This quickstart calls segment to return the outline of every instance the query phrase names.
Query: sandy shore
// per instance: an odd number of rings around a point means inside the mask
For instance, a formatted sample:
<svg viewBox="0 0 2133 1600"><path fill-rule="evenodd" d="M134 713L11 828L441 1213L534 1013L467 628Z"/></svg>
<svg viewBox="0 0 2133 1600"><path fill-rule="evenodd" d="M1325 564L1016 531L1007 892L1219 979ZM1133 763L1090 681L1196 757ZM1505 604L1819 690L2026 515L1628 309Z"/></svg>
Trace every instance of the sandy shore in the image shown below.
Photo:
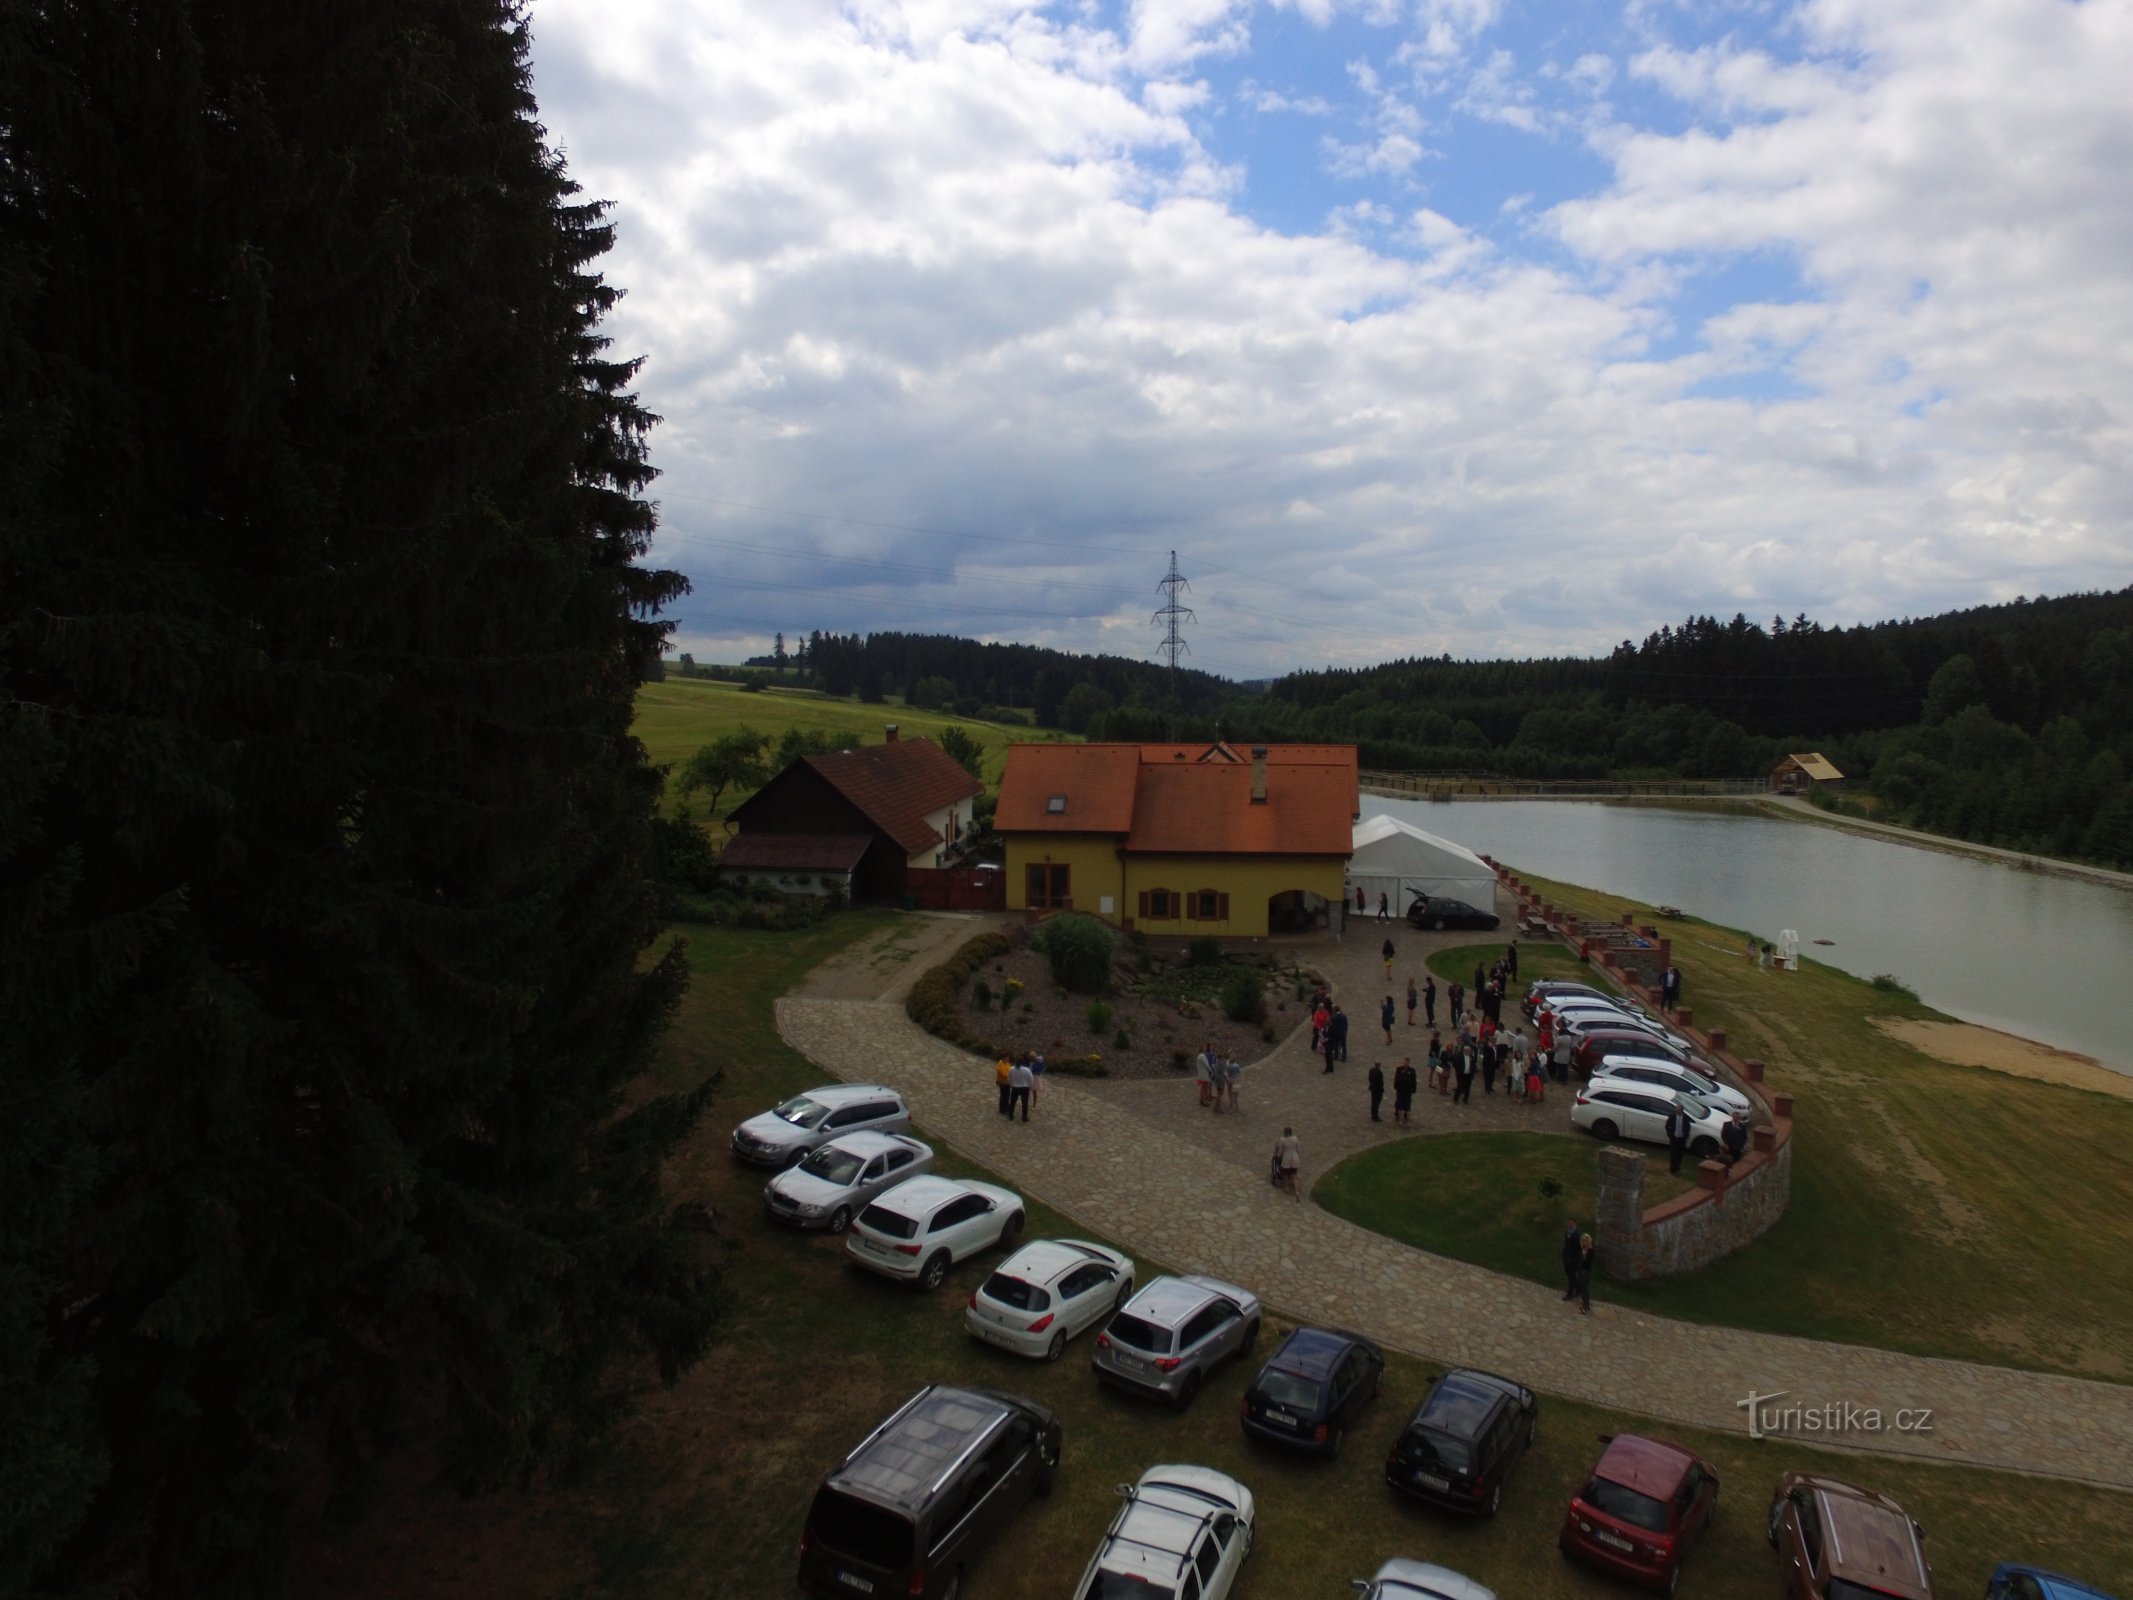
<svg viewBox="0 0 2133 1600"><path fill-rule="evenodd" d="M1956 1064L1980 1067L2042 1081L2133 1099L2133 1077L2110 1069L2089 1056L2062 1050L2014 1035L1968 1023L1875 1018L1875 1026L1891 1036L1941 1060Z"/></svg>

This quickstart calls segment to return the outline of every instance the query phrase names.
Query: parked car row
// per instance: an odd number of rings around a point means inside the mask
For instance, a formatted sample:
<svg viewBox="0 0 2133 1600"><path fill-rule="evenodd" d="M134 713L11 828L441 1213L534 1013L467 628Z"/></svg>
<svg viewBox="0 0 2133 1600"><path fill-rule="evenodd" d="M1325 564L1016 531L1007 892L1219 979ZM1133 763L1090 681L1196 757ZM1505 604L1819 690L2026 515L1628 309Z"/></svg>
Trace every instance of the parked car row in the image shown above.
<svg viewBox="0 0 2133 1600"><path fill-rule="evenodd" d="M933 1151L911 1135L902 1097L877 1086L841 1086L798 1096L765 1116L800 1133L793 1139L753 1118L734 1133L735 1156L761 1166L782 1149L785 1169L765 1187L766 1213L791 1225L847 1230L847 1258L864 1269L935 1290L951 1265L998 1246L1011 1251L971 1294L964 1321L972 1338L1030 1359L1057 1361L1074 1336L1095 1329L1090 1368L1106 1384L1185 1408L1216 1369L1256 1348L1264 1313L1253 1292L1209 1275L1160 1276L1138 1287L1134 1261L1113 1247L1071 1238L1015 1244L1027 1220L1025 1203L1009 1189L932 1173ZM800 1549L799 1585L811 1595L956 1596L969 1561L1029 1497L1049 1492L1063 1457L1063 1424L1044 1405L1004 1391L935 1383L911 1397L825 1476L811 1504ZM1252 1545L1256 1508L1251 1492L1233 1477L1205 1466L1164 1464L1118 1490L1124 1501L1074 1589L1076 1600L1225 1600ZM1716 1514L1720 1474L1706 1458L1661 1438L1603 1435L1600 1455L1568 1502L1556 1542L1564 1557L1657 1593L1674 1594L1684 1562ZM1886 1495L1819 1476L1789 1472L1779 1479L1766 1524L1792 1600L1933 1600L1924 1529ZM1437 1374L1392 1438L1382 1472L1397 1494L1453 1512L1494 1516L1514 1470L1538 1437L1539 1397L1516 1380L1468 1368ZM1375 1341L1348 1329L1296 1327L1263 1362L1238 1401L1247 1438L1334 1458L1381 1391L1386 1357ZM1578 1097L1587 1125L1634 1138L1650 1110L1623 1097L1677 1100L1722 1123L1731 1113L1665 1082L1603 1076ZM1371 1600L1494 1600L1487 1587L1441 1567L1399 1558L1352 1586ZM2109 1600L2098 1591L2036 1568L2008 1564L1995 1571L1986 1600Z"/></svg>

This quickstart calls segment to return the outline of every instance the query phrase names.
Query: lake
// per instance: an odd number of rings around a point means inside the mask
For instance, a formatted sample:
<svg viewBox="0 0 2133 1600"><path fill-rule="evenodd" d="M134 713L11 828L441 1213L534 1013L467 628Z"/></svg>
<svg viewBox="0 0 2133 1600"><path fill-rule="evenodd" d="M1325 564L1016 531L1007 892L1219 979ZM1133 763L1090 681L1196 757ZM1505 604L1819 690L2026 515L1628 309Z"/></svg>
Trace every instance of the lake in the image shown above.
<svg viewBox="0 0 2133 1600"><path fill-rule="evenodd" d="M1363 816L1385 812L1499 860L1524 874L1592 887L1654 906L1664 904L1774 942L1782 928L1799 932L1802 955L1860 976L1894 975L1930 1005L1953 1016L2094 1057L2119 1071L2133 1071L2133 892L1833 827L1755 815L1586 802L1401 800L1365 794Z"/></svg>

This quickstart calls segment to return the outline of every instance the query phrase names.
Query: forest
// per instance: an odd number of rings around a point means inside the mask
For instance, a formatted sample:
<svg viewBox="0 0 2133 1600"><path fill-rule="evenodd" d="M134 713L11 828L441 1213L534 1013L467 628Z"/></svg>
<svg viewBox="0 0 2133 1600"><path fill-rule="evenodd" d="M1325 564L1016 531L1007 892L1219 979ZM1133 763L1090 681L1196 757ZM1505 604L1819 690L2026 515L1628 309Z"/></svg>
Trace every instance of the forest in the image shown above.
<svg viewBox="0 0 2133 1600"><path fill-rule="evenodd" d="M828 692L875 700L896 693L914 704L1113 739L1205 738L1355 741L1365 767L1416 773L1490 773L1526 779L1761 779L1788 752L1821 751L1848 777L1839 806L1967 840L2121 868L2133 866L2133 590L2012 601L1932 617L1830 628L1808 619L1693 616L1596 658L1472 661L1412 658L1365 668L1295 672L1263 686L1242 686L1193 670L1172 675L1156 663L898 632L851 636L815 632L760 665Z"/></svg>

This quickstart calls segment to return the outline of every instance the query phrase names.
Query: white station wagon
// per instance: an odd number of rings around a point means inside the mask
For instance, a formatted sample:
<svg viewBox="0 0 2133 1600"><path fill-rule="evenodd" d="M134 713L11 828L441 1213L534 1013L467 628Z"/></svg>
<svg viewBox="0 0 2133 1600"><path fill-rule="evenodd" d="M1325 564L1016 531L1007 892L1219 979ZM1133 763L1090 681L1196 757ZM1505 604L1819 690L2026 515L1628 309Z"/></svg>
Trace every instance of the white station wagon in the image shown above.
<svg viewBox="0 0 2133 1600"><path fill-rule="evenodd" d="M1032 1240L1012 1255L971 1295L965 1324L972 1337L1022 1355L1056 1362L1069 1340L1125 1304L1133 1292L1136 1271L1130 1258L1115 1250L1085 1240Z"/></svg>
<svg viewBox="0 0 2133 1600"><path fill-rule="evenodd" d="M951 1264L995 1245L1012 1245L1025 1224L1025 1205L1012 1191L986 1183L927 1174L894 1186L866 1207L853 1223L846 1241L849 1260L884 1276L912 1282L926 1292L938 1288Z"/></svg>

